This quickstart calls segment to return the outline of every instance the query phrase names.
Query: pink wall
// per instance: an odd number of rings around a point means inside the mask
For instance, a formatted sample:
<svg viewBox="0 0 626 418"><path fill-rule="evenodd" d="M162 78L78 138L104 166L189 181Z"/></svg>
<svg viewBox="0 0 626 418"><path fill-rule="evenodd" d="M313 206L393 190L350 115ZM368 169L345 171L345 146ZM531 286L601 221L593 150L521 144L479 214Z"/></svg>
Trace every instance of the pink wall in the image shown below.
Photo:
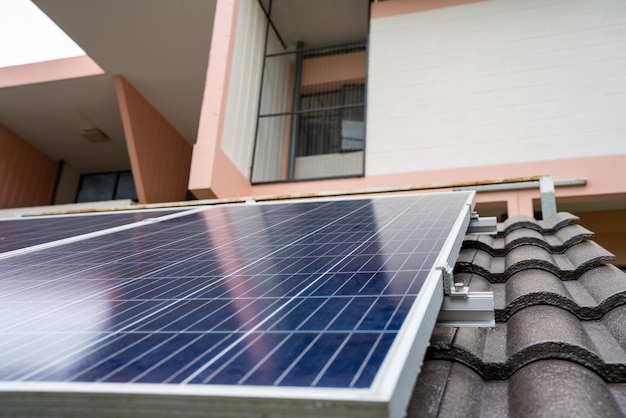
<svg viewBox="0 0 626 418"><path fill-rule="evenodd" d="M9 208L48 205L50 203L57 171L58 163L28 143L5 127L0 124L0 208Z"/></svg>
<svg viewBox="0 0 626 418"><path fill-rule="evenodd" d="M140 203L152 203L185 200L187 193L192 147L160 113L121 75L115 75L115 84L135 183Z"/></svg>
<svg viewBox="0 0 626 418"><path fill-rule="evenodd" d="M302 79L301 92L305 94L311 91L324 91L326 86L337 88L337 83L364 82L366 75L366 55L365 51L336 55L332 55L306 59L302 62Z"/></svg>
<svg viewBox="0 0 626 418"><path fill-rule="evenodd" d="M485 0L383 0L377 0L371 4L371 18L378 18L403 14L420 12L433 9L456 6Z"/></svg>
<svg viewBox="0 0 626 418"><path fill-rule="evenodd" d="M614 175L616 168L626 166L626 155L580 158L523 163L413 172L356 178L259 185L251 187L251 195L303 194L336 191L346 191L376 188L393 188L410 187L428 189L448 188L453 184L473 182L479 183L502 179L551 175L554 180L562 180L582 178L587 179L587 185L583 186L557 188L556 196L571 202L602 199L608 200L621 198L626 191L626 183L621 176ZM482 193L477 194L477 203L505 202L509 216L521 214L533 216L533 199L539 199L539 188L526 190Z"/></svg>
<svg viewBox="0 0 626 418"><path fill-rule="evenodd" d="M80 56L71 58L61 59L37 63L0 68L0 88L60 80L104 74L104 72L89 56Z"/></svg>
<svg viewBox="0 0 626 418"><path fill-rule="evenodd" d="M218 0L216 8L205 88L200 118L197 141L194 146L189 183L189 188L197 198L204 199L228 196L245 196L249 194L250 183L221 149L221 140L227 104L229 80L231 70L235 37L239 0Z"/></svg>

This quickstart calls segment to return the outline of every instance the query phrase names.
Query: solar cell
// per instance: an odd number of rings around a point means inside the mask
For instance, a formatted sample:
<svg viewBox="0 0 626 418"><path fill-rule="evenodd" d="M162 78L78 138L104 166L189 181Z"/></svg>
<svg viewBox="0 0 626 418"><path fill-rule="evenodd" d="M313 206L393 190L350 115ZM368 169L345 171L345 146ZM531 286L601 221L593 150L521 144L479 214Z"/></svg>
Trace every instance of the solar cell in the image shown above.
<svg viewBox="0 0 626 418"><path fill-rule="evenodd" d="M407 363L401 345L415 346L416 328L433 328L434 318L417 325L411 320L425 300L430 305L434 292L442 292L435 265L464 233L460 220L468 219L473 196L470 192L377 198L220 206L162 222L116 232L0 260L0 382L51 382L92 384L143 383L190 388L229 388L228 396L248 396L251 387L270 388L273 398L314 395L291 394L294 386L314 390L326 388L340 389L351 401L359 398L349 390L369 390L361 400L370 403L380 391L381 375L396 374L386 385L394 387L399 384L394 362ZM418 342L425 348L428 340Z"/></svg>
<svg viewBox="0 0 626 418"><path fill-rule="evenodd" d="M135 210L131 212L103 213L84 215L72 215L14 218L0 220L0 253L2 253L88 233L115 227L173 213L173 210L165 210L139 211Z"/></svg>

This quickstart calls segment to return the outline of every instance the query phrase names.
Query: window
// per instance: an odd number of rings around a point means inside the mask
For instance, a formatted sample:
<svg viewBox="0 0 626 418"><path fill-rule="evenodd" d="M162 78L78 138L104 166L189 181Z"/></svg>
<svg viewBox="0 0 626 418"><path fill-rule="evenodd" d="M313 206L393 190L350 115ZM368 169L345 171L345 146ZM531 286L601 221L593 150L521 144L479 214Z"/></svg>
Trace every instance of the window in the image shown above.
<svg viewBox="0 0 626 418"><path fill-rule="evenodd" d="M365 142L366 56L369 2L362 0L325 1L307 2L288 0L272 0L258 3L264 7L267 20L267 33L251 179L255 183L355 176L363 176Z"/></svg>
<svg viewBox="0 0 626 418"><path fill-rule="evenodd" d="M359 151L364 149L364 84L345 84L338 90L310 94L301 96L301 107L296 156L301 157L305 156Z"/></svg>
<svg viewBox="0 0 626 418"><path fill-rule="evenodd" d="M125 199L137 200L137 196L131 171L89 174L82 175L76 200L76 203Z"/></svg>

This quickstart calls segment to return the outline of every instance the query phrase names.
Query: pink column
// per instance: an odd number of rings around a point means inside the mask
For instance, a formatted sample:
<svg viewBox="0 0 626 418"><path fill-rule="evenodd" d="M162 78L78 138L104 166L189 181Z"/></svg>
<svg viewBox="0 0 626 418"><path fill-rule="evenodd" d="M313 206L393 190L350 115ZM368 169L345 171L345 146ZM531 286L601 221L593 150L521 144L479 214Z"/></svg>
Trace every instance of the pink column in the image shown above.
<svg viewBox="0 0 626 418"><path fill-rule="evenodd" d="M153 203L185 200L186 198L192 147L176 130L129 82L120 75L115 75L115 83L131 164L134 179L138 197L141 203Z"/></svg>
<svg viewBox="0 0 626 418"><path fill-rule="evenodd" d="M197 198L204 199L219 197L225 197L244 196L249 194L250 184L220 148L227 102L236 30L239 0L217 0L206 81L197 140L194 145L189 182L189 188Z"/></svg>

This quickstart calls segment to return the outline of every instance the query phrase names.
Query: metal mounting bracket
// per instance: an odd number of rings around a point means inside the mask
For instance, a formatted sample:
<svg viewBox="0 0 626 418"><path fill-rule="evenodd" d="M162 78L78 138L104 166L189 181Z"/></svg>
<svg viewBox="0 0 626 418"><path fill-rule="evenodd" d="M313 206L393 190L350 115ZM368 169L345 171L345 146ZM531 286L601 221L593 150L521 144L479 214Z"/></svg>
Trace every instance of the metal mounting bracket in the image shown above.
<svg viewBox="0 0 626 418"><path fill-rule="evenodd" d="M437 326L450 327L494 327L495 325L493 292L468 292L466 298L461 298L449 296L445 296L440 311L437 321Z"/></svg>
<svg viewBox="0 0 626 418"><path fill-rule="evenodd" d="M454 277L453 261L448 260L439 263L434 267L441 272L444 297L437 322L438 326L459 327L495 327L494 303L493 292L470 292L469 288L462 281L456 282ZM497 234L497 221L495 217L485 218L480 218L476 212L471 212L466 234Z"/></svg>
<svg viewBox="0 0 626 418"><path fill-rule="evenodd" d="M440 266L436 267L436 269L442 271L443 282L444 288L444 293L451 297L455 297L466 298L469 292L469 287L460 282L455 284L453 271L453 267L447 264Z"/></svg>
<svg viewBox="0 0 626 418"><path fill-rule="evenodd" d="M448 264L440 265L435 267L436 269L441 271L442 273L443 284L444 292L447 296L450 294L453 287L453 267Z"/></svg>
<svg viewBox="0 0 626 418"><path fill-rule="evenodd" d="M497 219L494 217L479 217L478 213L472 212L469 225L467 229L467 234L474 235L495 235L497 232Z"/></svg>
<svg viewBox="0 0 626 418"><path fill-rule="evenodd" d="M436 269L442 271L442 275L444 290L444 298L437 322L437 326L452 327L491 327L495 326L494 303L493 292L469 292L469 286L465 286L463 282L455 282L453 272L453 268L448 264L436 267Z"/></svg>
<svg viewBox="0 0 626 418"><path fill-rule="evenodd" d="M552 216L556 215L557 211L554 182L551 176L542 176L539 181L540 189L542 216L543 219L546 219Z"/></svg>

